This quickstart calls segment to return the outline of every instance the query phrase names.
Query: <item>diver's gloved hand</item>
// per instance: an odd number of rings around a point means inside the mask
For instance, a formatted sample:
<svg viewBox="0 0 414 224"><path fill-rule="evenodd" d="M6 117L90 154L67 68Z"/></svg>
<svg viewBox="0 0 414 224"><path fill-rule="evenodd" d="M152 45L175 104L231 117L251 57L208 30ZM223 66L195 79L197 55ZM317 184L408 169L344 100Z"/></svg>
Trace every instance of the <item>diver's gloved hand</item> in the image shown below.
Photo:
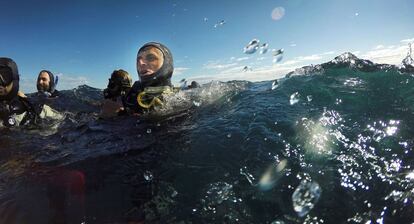
<svg viewBox="0 0 414 224"><path fill-rule="evenodd" d="M41 123L41 119L39 119L38 114L37 114L34 112L28 111L20 123L20 125L25 125L23 126L30 125L37 125Z"/></svg>
<svg viewBox="0 0 414 224"><path fill-rule="evenodd" d="M111 88L106 88L105 90L104 88L103 94L105 99L111 99L122 96L121 97L126 95L126 91L122 91L118 88L110 89Z"/></svg>

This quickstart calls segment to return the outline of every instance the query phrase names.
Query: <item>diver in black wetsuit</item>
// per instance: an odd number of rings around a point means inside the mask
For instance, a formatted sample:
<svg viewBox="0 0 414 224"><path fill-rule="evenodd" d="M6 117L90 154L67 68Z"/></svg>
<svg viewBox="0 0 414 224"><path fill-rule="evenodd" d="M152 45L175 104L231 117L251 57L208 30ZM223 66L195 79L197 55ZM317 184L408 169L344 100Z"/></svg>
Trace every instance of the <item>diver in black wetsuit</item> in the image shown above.
<svg viewBox="0 0 414 224"><path fill-rule="evenodd" d="M155 42L149 42L140 48L137 55L136 63L139 80L135 82L131 88L124 92L127 94L122 99L122 106L113 104L105 103L100 117L107 118L115 115L130 114L142 114L143 112L151 110L155 107L163 105L163 98L164 94L171 94L179 91L179 88L175 88L171 83L171 78L174 70L172 54L168 48L162 44ZM105 98L111 98L110 95L117 95L110 93L116 91L111 86L111 79L108 87L104 92ZM198 83L192 81L191 85L184 89L200 87Z"/></svg>
<svg viewBox="0 0 414 224"><path fill-rule="evenodd" d="M123 106L125 103L127 93L129 92L132 86L132 79L128 72L121 69L117 70L114 70L108 82L107 88L103 92L105 100L104 100L100 116L102 118L106 118L111 117L117 115L121 115L125 113L124 107Z"/></svg>
<svg viewBox="0 0 414 224"><path fill-rule="evenodd" d="M125 104L124 105L127 111L131 114L137 113L139 114L146 110L148 110L162 103L158 96L166 92L174 92L174 89L171 83L171 79L173 72L173 59L170 50L165 46L159 43L154 42L150 42L141 47L138 52L136 63L138 75L140 80L136 81L127 95Z"/></svg>
<svg viewBox="0 0 414 224"><path fill-rule="evenodd" d="M43 94L49 98L54 98L58 96L59 96L59 91L55 89L58 82L58 77L53 75L53 73L47 70L41 70L38 76L37 83L37 87L38 93L39 93Z"/></svg>
<svg viewBox="0 0 414 224"><path fill-rule="evenodd" d="M21 92L19 92L19 78L18 69L16 63L12 59L8 58L0 58L0 119L4 126L10 127L14 126L27 124L35 121L37 116L32 106L25 95ZM20 115L25 114L24 119L20 119Z"/></svg>
<svg viewBox="0 0 414 224"><path fill-rule="evenodd" d="M59 90L56 90L56 86L58 82L58 77L53 75L53 73L47 70L43 70L39 72L36 84L38 92L30 97L30 101L32 104L35 110L36 114L40 115L40 114L44 108L44 104L50 106L51 103L58 98L59 94Z"/></svg>

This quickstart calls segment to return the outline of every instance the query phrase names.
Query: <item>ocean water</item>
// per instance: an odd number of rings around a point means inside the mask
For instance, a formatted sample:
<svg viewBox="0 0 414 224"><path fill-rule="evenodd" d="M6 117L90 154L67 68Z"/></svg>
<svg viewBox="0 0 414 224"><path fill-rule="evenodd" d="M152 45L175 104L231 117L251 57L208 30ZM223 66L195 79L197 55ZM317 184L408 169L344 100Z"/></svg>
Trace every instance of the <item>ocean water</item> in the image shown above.
<svg viewBox="0 0 414 224"><path fill-rule="evenodd" d="M388 65L378 65L344 53L328 63L298 69L281 79L254 83L243 81L211 82L198 89L183 91L167 99L166 106L143 116L119 117L109 120L97 119L101 97L101 91L84 85L63 93L62 99L51 106L64 114L65 118L57 123L46 121L38 128L0 129L0 223L282 223L414 223L414 169L413 165L414 125L414 73L410 70Z"/></svg>

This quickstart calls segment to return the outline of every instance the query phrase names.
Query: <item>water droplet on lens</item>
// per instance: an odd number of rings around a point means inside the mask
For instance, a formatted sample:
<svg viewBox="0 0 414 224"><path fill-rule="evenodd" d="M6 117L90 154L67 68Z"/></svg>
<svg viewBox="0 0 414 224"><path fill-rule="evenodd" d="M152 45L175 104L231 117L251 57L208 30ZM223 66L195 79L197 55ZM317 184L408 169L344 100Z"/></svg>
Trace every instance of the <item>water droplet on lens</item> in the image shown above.
<svg viewBox="0 0 414 224"><path fill-rule="evenodd" d="M300 96L298 92L293 93L290 97L290 105L293 105L299 102L299 98Z"/></svg>
<svg viewBox="0 0 414 224"><path fill-rule="evenodd" d="M285 8L281 7L277 7L273 9L271 15L272 19L275 20L280 20L285 14Z"/></svg>
<svg viewBox="0 0 414 224"><path fill-rule="evenodd" d="M270 223L272 224L285 224L285 222L277 220L276 220L272 222Z"/></svg>
<svg viewBox="0 0 414 224"><path fill-rule="evenodd" d="M216 28L220 26L222 26L227 22L224 20L222 20L218 22L214 25L214 28Z"/></svg>
<svg viewBox="0 0 414 224"><path fill-rule="evenodd" d="M197 107L199 107L201 104L201 102L193 101L193 104Z"/></svg>
<svg viewBox="0 0 414 224"><path fill-rule="evenodd" d="M299 217L302 217L306 215L315 205L318 201L320 197L321 193L321 189L318 183L317 183L313 181L302 180L301 182L294 192L292 196L293 206L294 209L297 213Z"/></svg>
<svg viewBox="0 0 414 224"><path fill-rule="evenodd" d="M151 181L153 178L153 174L149 171L145 171L144 174L144 179L147 181Z"/></svg>
<svg viewBox="0 0 414 224"><path fill-rule="evenodd" d="M174 190L171 195L172 198L176 197L178 194L178 192Z"/></svg>
<svg viewBox="0 0 414 224"><path fill-rule="evenodd" d="M256 52L256 51L259 47L260 41L256 39L254 39L248 43L249 44L245 46L243 50L244 53L247 54L252 54Z"/></svg>
<svg viewBox="0 0 414 224"><path fill-rule="evenodd" d="M283 160L278 163L272 163L267 169L261 177L258 183L258 186L260 190L265 191L272 189L277 183L280 178L284 175L286 171L285 169L287 165L287 160Z"/></svg>
<svg viewBox="0 0 414 224"><path fill-rule="evenodd" d="M278 82L276 79L272 84L271 90L273 90L277 88L278 86Z"/></svg>
<svg viewBox="0 0 414 224"><path fill-rule="evenodd" d="M250 66L246 66L241 70L244 72L252 71L252 68Z"/></svg>
<svg viewBox="0 0 414 224"><path fill-rule="evenodd" d="M406 175L406 179L414 180L414 171L412 171Z"/></svg>
<svg viewBox="0 0 414 224"><path fill-rule="evenodd" d="M247 169L247 167L244 167L240 168L240 174L246 177L246 178L252 186L253 186L257 185L254 183L255 179L252 174L249 173Z"/></svg>
<svg viewBox="0 0 414 224"><path fill-rule="evenodd" d="M261 47L260 45L260 52L258 53L262 54L265 54L268 50L268 46L270 46L266 43L264 43L264 45L263 43Z"/></svg>
<svg viewBox="0 0 414 224"><path fill-rule="evenodd" d="M335 102L336 105L338 105L342 103L342 99L337 98Z"/></svg>
<svg viewBox="0 0 414 224"><path fill-rule="evenodd" d="M283 59L283 55L284 49L277 49L279 50L273 49L272 51L273 59L273 63L275 63L279 62Z"/></svg>
<svg viewBox="0 0 414 224"><path fill-rule="evenodd" d="M283 54L284 50L285 49L281 49L275 50L277 49L272 49L272 54L273 56L277 56Z"/></svg>

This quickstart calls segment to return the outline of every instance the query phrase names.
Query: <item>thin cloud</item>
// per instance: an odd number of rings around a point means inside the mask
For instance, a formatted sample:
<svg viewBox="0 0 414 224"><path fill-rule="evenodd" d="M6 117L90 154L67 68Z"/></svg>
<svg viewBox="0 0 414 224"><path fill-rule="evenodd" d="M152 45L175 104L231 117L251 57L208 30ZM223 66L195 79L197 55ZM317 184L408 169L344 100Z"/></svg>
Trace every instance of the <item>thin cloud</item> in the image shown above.
<svg viewBox="0 0 414 224"><path fill-rule="evenodd" d="M227 74L235 72L238 73L242 71L245 66L235 66L237 67L232 67L227 69L220 72L222 74Z"/></svg>
<svg viewBox="0 0 414 224"><path fill-rule="evenodd" d="M237 58L236 61L242 61L247 60L250 58L248 57L240 57L242 58Z"/></svg>
<svg viewBox="0 0 414 224"><path fill-rule="evenodd" d="M178 68L174 68L174 75L181 75L186 71L190 69L191 68L181 67L176 67Z"/></svg>
<svg viewBox="0 0 414 224"><path fill-rule="evenodd" d="M352 51L351 53L357 56L359 56L361 53L361 51Z"/></svg>
<svg viewBox="0 0 414 224"><path fill-rule="evenodd" d="M335 54L335 51L327 51L329 52L325 52L320 55L330 55Z"/></svg>
<svg viewBox="0 0 414 224"><path fill-rule="evenodd" d="M80 85L85 85L90 83L89 79L87 77L83 76L79 76L67 75L60 73L56 74L59 78L59 82L57 88L58 89L70 89L78 87Z"/></svg>
<svg viewBox="0 0 414 224"><path fill-rule="evenodd" d="M292 66L292 65L301 63L301 61L297 60L289 60L282 63L278 64L275 65L281 67Z"/></svg>
<svg viewBox="0 0 414 224"><path fill-rule="evenodd" d="M376 63L394 64L395 65L401 64L402 60L404 59L407 54L408 50L408 46L406 44L403 44L396 46L397 45L385 46L378 48L378 46L371 50L361 54L360 57L366 59L370 60ZM401 41L401 43L406 43L402 41Z"/></svg>
<svg viewBox="0 0 414 224"><path fill-rule="evenodd" d="M236 66L237 65L239 64L237 63L227 63L211 62L206 63L208 64L203 65L202 69L224 69Z"/></svg>
<svg viewBox="0 0 414 224"><path fill-rule="evenodd" d="M304 56L297 57L296 60L301 61L313 61L322 59L322 56L317 54L314 55Z"/></svg>
<svg viewBox="0 0 414 224"><path fill-rule="evenodd" d="M403 43L407 43L405 44L410 43L414 43L414 38L410 38L412 39L404 39L399 42Z"/></svg>

